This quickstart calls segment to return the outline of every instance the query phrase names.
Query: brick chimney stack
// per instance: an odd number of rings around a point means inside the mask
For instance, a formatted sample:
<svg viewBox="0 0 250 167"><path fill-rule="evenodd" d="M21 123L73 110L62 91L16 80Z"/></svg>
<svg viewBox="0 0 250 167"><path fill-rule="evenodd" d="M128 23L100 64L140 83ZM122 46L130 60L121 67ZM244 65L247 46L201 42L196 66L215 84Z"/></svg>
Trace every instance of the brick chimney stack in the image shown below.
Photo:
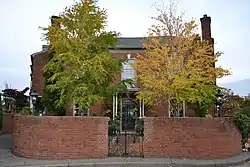
<svg viewBox="0 0 250 167"><path fill-rule="evenodd" d="M202 39L203 40L209 41L213 48L212 49L211 56L214 56L214 39L212 38L211 31L211 17L207 16L207 14L204 14L202 18L200 18L201 23ZM216 78L215 76L214 83L216 85L217 85ZM215 68L215 62L211 65Z"/></svg>
<svg viewBox="0 0 250 167"><path fill-rule="evenodd" d="M214 40L211 35L211 17L207 16L207 14L204 14L202 18L200 18L201 23L202 35L202 40L206 40L210 42L212 44L214 44Z"/></svg>
<svg viewBox="0 0 250 167"><path fill-rule="evenodd" d="M59 22L60 17L58 16L53 16L55 15L51 16L51 25L53 26L60 27L60 20Z"/></svg>

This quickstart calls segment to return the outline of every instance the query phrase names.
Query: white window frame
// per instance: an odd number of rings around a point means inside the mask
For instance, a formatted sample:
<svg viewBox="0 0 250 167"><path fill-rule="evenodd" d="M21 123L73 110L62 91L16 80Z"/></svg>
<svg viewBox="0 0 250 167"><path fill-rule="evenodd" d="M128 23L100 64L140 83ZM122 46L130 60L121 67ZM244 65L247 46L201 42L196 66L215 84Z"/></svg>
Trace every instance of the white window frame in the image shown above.
<svg viewBox="0 0 250 167"><path fill-rule="evenodd" d="M79 107L76 106L76 104L73 104L73 116L89 116L89 109L87 109L87 115L83 115L85 114L84 111L80 111Z"/></svg>
<svg viewBox="0 0 250 167"><path fill-rule="evenodd" d="M170 100L168 100L168 111L169 117L185 117L186 115L186 105L184 100L182 103L177 104L177 111L173 111L171 105L172 107ZM183 114L184 115L180 116L180 113L182 109ZM178 113L173 113L173 112L177 112ZM172 116L173 115L175 116Z"/></svg>
<svg viewBox="0 0 250 167"><path fill-rule="evenodd" d="M136 83L136 75L137 75L136 71L132 66L135 62L135 60L129 57L132 55L128 54L127 57L127 61L123 64L122 69L121 76L121 80L132 79L134 80L134 83ZM133 88L135 88L135 86L127 85L128 89Z"/></svg>

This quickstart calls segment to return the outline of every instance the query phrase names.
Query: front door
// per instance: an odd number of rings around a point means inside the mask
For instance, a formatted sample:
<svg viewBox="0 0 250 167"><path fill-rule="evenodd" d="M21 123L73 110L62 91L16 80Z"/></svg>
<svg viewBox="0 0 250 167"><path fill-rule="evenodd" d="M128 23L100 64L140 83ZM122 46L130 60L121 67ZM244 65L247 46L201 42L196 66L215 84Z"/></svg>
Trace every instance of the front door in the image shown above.
<svg viewBox="0 0 250 167"><path fill-rule="evenodd" d="M135 129L135 122L138 114L137 111L138 111L136 103L132 100L134 99L129 98L125 98L123 99L122 100L122 131L134 131Z"/></svg>

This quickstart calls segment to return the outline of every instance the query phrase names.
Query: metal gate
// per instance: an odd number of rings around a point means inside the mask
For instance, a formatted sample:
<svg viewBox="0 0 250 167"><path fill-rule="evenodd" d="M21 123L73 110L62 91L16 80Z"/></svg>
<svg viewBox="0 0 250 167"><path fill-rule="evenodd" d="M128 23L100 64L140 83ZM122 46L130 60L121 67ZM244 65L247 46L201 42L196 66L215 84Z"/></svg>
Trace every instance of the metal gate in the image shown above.
<svg viewBox="0 0 250 167"><path fill-rule="evenodd" d="M121 115L116 117L116 118L110 120L109 125L109 156L113 156L134 157L142 157L143 155L143 119L139 118L136 113L132 108L132 103L126 102L128 103L124 103L122 113Z"/></svg>

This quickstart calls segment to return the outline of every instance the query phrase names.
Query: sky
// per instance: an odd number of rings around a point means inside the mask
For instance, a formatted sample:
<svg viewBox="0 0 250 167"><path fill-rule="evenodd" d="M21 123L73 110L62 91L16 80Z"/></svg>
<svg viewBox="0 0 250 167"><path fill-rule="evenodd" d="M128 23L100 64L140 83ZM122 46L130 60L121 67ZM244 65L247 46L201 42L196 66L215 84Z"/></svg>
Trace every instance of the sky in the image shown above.
<svg viewBox="0 0 250 167"><path fill-rule="evenodd" d="M75 1L71 0L0 0L0 21L1 19L0 33L0 90L4 89L4 83L7 82L12 88L23 89L30 86L30 54L41 51L42 47L47 42L41 40L42 32L38 27L47 27L50 23L50 16L59 14L66 6L70 5ZM200 28L200 23L199 19L205 14L211 17L212 36L215 40L215 49L225 53L220 59L218 64L231 69L233 75L219 80L219 83L225 83L239 81L250 77L250 47L249 43L250 35L250 0L245 0L179 0L179 5L178 10L186 12L185 19L195 18ZM131 37L146 36L148 29L153 22L149 17L157 15L153 3L161 4L162 2L167 3L168 1L164 0L99 0L99 6L108 10L108 30L114 30L121 33L122 37Z"/></svg>

